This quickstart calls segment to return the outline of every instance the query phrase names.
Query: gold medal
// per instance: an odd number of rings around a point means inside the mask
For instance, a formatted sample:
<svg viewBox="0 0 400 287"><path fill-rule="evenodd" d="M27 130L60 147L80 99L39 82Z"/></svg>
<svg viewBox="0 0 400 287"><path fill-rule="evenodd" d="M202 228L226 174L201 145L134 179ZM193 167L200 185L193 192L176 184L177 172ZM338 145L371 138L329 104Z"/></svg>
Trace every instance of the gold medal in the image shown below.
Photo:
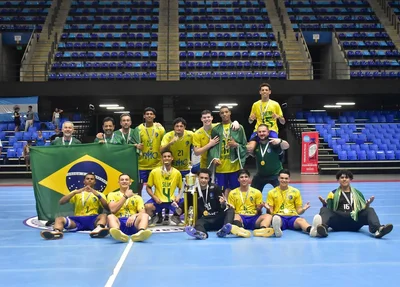
<svg viewBox="0 0 400 287"><path fill-rule="evenodd" d="M209 215L208 211L205 210L203 213L204 216L208 216Z"/></svg>
<svg viewBox="0 0 400 287"><path fill-rule="evenodd" d="M259 163L263 166L265 165L265 161L264 160Z"/></svg>

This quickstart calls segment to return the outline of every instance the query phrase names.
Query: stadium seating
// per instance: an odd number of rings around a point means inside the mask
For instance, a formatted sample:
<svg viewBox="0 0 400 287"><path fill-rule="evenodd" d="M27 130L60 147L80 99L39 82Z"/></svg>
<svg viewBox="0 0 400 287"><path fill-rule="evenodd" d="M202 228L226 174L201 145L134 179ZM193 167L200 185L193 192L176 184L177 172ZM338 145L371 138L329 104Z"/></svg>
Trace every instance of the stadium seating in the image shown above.
<svg viewBox="0 0 400 287"><path fill-rule="evenodd" d="M367 0L341 1L343 0L331 1L308 1L293 0L285 2L286 7L294 29L310 30L315 31L334 31L340 42L340 44L345 52L351 70L350 75L351 79L366 78L400 78L400 64L398 60L400 53L385 31L384 27L379 21L369 4Z"/></svg>
<svg viewBox="0 0 400 287"><path fill-rule="evenodd" d="M55 57L55 61L52 65L52 71L49 76L49 80L110 80L120 80L131 79L152 80L156 79L158 37L158 27L159 1L105 1L73 1Z"/></svg>
<svg viewBox="0 0 400 287"><path fill-rule="evenodd" d="M51 1L0 1L0 27L1 31L8 32L30 32L35 29L41 31L50 7L51 5Z"/></svg>
<svg viewBox="0 0 400 287"><path fill-rule="evenodd" d="M287 79L283 63L264 3L262 0L240 1L213 1L205 0L197 1L179 0L179 18L180 80L205 79Z"/></svg>
<svg viewBox="0 0 400 287"><path fill-rule="evenodd" d="M400 113L397 111L354 111L350 112L345 112L335 119L325 113L298 112L295 118L304 119L311 124L315 124L315 128L319 133L322 140L332 149L333 153L338 155L339 161L364 161L387 160L400 160Z"/></svg>

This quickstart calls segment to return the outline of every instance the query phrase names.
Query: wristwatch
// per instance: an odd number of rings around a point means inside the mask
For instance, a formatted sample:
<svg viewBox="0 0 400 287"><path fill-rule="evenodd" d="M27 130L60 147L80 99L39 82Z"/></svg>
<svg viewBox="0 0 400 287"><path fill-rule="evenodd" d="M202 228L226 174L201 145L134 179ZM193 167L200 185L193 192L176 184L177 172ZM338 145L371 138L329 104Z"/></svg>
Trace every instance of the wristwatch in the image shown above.
<svg viewBox="0 0 400 287"><path fill-rule="evenodd" d="M99 194L97 195L98 199L101 199L102 198L101 194Z"/></svg>

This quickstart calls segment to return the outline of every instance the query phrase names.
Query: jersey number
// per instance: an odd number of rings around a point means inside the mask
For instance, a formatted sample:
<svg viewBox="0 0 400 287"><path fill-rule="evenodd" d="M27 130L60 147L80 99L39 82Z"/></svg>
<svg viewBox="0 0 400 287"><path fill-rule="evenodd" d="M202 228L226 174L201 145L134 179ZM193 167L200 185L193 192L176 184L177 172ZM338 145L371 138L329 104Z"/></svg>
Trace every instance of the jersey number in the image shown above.
<svg viewBox="0 0 400 287"><path fill-rule="evenodd" d="M162 191L163 195L167 197L169 203L171 201L170 196L170 188L163 188Z"/></svg>
<svg viewBox="0 0 400 287"><path fill-rule="evenodd" d="M350 210L351 209L349 204L344 204L343 206L344 210Z"/></svg>
<svg viewBox="0 0 400 287"><path fill-rule="evenodd" d="M178 150L178 156L183 156L183 150Z"/></svg>

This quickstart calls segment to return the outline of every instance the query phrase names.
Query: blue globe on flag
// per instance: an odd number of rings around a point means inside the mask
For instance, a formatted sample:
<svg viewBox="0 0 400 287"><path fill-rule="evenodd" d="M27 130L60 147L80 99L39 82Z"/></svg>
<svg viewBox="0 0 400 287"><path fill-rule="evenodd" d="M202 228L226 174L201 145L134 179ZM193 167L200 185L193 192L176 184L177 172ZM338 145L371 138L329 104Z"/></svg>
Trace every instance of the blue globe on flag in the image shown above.
<svg viewBox="0 0 400 287"><path fill-rule="evenodd" d="M107 174L104 168L99 164L95 162L88 161L84 161L78 163L71 167L66 176L66 181L69 191L71 191L82 188L84 185L84 176L88 173L94 173L96 179L96 183L94 189L100 192L104 191L107 185Z"/></svg>

